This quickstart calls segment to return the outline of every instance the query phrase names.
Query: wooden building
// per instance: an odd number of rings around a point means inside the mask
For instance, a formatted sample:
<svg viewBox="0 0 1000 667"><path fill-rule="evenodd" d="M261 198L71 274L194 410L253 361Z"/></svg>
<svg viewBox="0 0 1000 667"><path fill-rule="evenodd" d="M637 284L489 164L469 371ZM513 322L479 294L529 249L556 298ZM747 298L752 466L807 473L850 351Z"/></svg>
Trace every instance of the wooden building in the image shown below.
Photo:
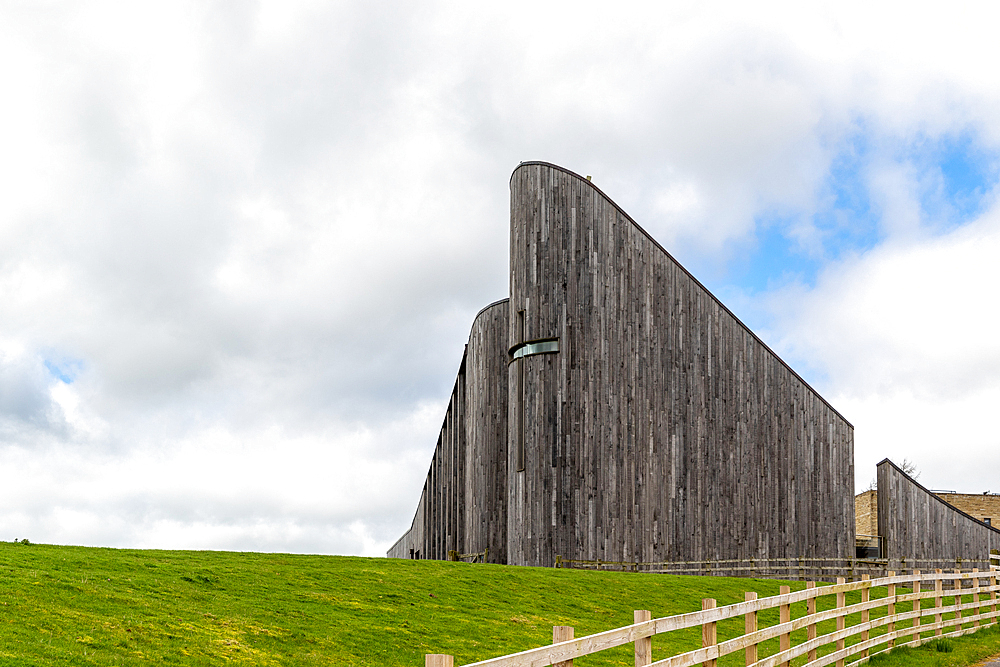
<svg viewBox="0 0 1000 667"><path fill-rule="evenodd" d="M488 561L525 565L552 565L556 558L642 562L797 557L850 558L854 552L853 427L592 182L550 163L521 163L511 177L510 298L488 306L476 317L411 529L387 552L390 557L447 558L450 552L488 552Z"/></svg>
<svg viewBox="0 0 1000 667"><path fill-rule="evenodd" d="M884 459L877 467L877 492L876 496L878 533L882 543L882 557L893 561L906 560L961 559L971 567L976 566L988 570L990 553L1000 549L1000 529L947 502L944 497L927 490L888 459Z"/></svg>

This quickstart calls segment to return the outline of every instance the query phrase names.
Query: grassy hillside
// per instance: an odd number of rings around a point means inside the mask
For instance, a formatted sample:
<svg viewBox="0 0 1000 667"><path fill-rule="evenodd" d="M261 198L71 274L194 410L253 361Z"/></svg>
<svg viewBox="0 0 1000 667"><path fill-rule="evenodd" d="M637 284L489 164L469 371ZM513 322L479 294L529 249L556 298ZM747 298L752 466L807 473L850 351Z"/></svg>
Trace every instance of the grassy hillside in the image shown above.
<svg viewBox="0 0 1000 667"><path fill-rule="evenodd" d="M742 600L744 590L756 590L761 596L777 594L780 581L576 571L423 561L246 553L116 550L0 542L0 665L137 665L155 662L196 665L243 663L258 665L422 665L424 652L453 653L460 664L550 643L552 625L574 625L578 636L631 623L632 609L647 608L657 617L699 609L701 597L716 597L721 605ZM699 629L654 638L654 660L666 656L666 651L699 646ZM577 661L584 666L633 664L630 645L611 652ZM928 655L932 666L940 659L974 659L962 652L965 639L954 641L955 652L913 651L905 664L919 664L912 654ZM1000 651L1000 633L989 633L993 643L976 640L977 657ZM742 632L742 618L720 625L720 639Z"/></svg>

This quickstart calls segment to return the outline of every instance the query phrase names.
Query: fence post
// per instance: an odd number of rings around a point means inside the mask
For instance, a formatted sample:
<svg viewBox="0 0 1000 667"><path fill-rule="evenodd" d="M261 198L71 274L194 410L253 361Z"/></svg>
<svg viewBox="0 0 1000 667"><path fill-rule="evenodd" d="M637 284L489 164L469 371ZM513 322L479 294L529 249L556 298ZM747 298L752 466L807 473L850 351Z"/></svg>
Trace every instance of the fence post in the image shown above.
<svg viewBox="0 0 1000 667"><path fill-rule="evenodd" d="M998 593L995 591L991 591L991 613L995 614L997 610ZM989 579L991 589L997 585L997 577L992 573L993 571L991 567L991 575ZM994 616L991 620L991 624L996 624L998 619Z"/></svg>
<svg viewBox="0 0 1000 667"><path fill-rule="evenodd" d="M896 584L892 583L887 586L887 597L889 600L887 608L887 614L890 619L894 619L895 613ZM890 620L887 631L890 637L888 644L888 648L895 648L895 638L893 637L895 630L895 624L894 620ZM895 571L887 571L887 577L895 577Z"/></svg>
<svg viewBox="0 0 1000 667"><path fill-rule="evenodd" d="M915 640L918 647L921 642L921 634L919 628L922 622L919 613L913 620L912 624L915 629L911 635L911 640ZM913 592L917 594L922 593L922 583L920 577L921 571L914 568L913 573L915 577L913 584ZM913 601L913 612L921 612L922 600L918 598Z"/></svg>
<svg viewBox="0 0 1000 667"><path fill-rule="evenodd" d="M757 611L751 611L745 614L745 634L748 635L757 631ZM758 647L756 641L751 645L746 646L745 651L745 664L749 666L757 662L758 658ZM757 592L745 592L745 601L749 602L757 600L758 596Z"/></svg>
<svg viewBox="0 0 1000 667"><path fill-rule="evenodd" d="M426 654L425 659L425 667L453 667L454 663L454 659L453 656L445 654Z"/></svg>
<svg viewBox="0 0 1000 667"><path fill-rule="evenodd" d="M939 577L935 579L935 608L940 609L943 605L943 580ZM935 636L939 636L943 634L943 630L941 626L943 616L939 611L935 616L935 624L938 626L935 631ZM941 569L936 569L935 574L941 575L944 571Z"/></svg>
<svg viewBox="0 0 1000 667"><path fill-rule="evenodd" d="M836 607L840 609L846 606L846 593L841 591L836 594ZM843 614L836 618L836 627L837 631L845 629L846 625L846 618ZM837 640L836 645L836 650L839 651L845 649L845 640L842 638ZM842 658L836 661L836 667L844 667L846 661ZM846 583L845 577L837 577L837 584L840 585Z"/></svg>
<svg viewBox="0 0 1000 667"><path fill-rule="evenodd" d="M705 622L702 627L702 646L706 647L717 645L717 633L716 622ZM702 600L702 610L707 610L716 608L716 599L707 598ZM704 667L716 667L717 660L713 658L705 661L703 664Z"/></svg>
<svg viewBox="0 0 1000 667"><path fill-rule="evenodd" d="M870 602L870 587L861 589L861 603ZM866 625L870 620L870 613L868 609L861 611L861 623ZM860 640L863 642L869 639L869 630L862 630ZM867 648L862 651L862 658L867 658L869 655L869 651ZM862 577L862 581L870 581L870 575L865 573Z"/></svg>
<svg viewBox="0 0 1000 667"><path fill-rule="evenodd" d="M807 600L807 615L814 615L817 610L817 597L812 597ZM807 640L814 640L817 636L817 628L815 623L812 623L807 626ZM808 660L812 661L816 660L817 654L817 649L811 649L808 654ZM816 588L816 582L807 582L806 587L808 589Z"/></svg>
<svg viewBox="0 0 1000 667"><path fill-rule="evenodd" d="M554 566L556 568L560 568L561 566L562 560L562 556L557 554Z"/></svg>
<svg viewBox="0 0 1000 667"><path fill-rule="evenodd" d="M652 660L652 636L637 638L634 644L635 663L635 667L645 667L651 664ZM651 620L651 612L648 610L634 610L634 623L646 622Z"/></svg>
<svg viewBox="0 0 1000 667"><path fill-rule="evenodd" d="M962 611L960 607L962 603L962 589L965 583L960 579L955 579L953 589L959 593L954 598L954 603L958 608L955 613L956 624L956 630L960 631L963 629L962 622ZM961 574L961 569L955 568L955 574Z"/></svg>
<svg viewBox="0 0 1000 667"><path fill-rule="evenodd" d="M779 623L788 623L791 621L790 604L783 604L779 606ZM784 651L791 648L790 639L790 633L786 632L779 635L779 651ZM789 585L783 585L778 589L781 595L789 594L791 590ZM781 667L789 667L789 661L785 661L781 663Z"/></svg>
<svg viewBox="0 0 1000 667"><path fill-rule="evenodd" d="M975 607L973 628L977 631L980 627L980 618L982 611L980 604L980 584L981 580L978 576L979 568L973 568L972 570L974 577L972 582L973 584L973 603Z"/></svg>
<svg viewBox="0 0 1000 667"><path fill-rule="evenodd" d="M553 626L553 644L559 643L565 641L572 640L574 637L574 628L571 626ZM553 667L573 667L573 661L571 658L570 660L553 663Z"/></svg>

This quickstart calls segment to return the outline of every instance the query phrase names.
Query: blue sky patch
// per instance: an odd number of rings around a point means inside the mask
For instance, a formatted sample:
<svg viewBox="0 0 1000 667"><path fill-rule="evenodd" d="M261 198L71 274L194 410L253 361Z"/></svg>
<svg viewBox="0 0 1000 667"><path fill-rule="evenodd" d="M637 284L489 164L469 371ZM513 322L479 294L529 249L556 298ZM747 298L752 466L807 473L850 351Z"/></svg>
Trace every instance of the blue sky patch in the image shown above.
<svg viewBox="0 0 1000 667"><path fill-rule="evenodd" d="M83 364L82 360L70 359L58 359L60 360L45 359L43 363L51 376L66 384L71 384L79 375L82 370Z"/></svg>
<svg viewBox="0 0 1000 667"><path fill-rule="evenodd" d="M765 212L755 219L755 236L737 247L722 267L693 257L690 266L712 292L719 296L752 330L765 331L772 325L771 314L757 296L794 283L813 288L824 267L852 255L862 255L884 242L890 225L884 224L884 212L870 186L871 168L888 163L902 166L911 175L920 206L920 223L929 234L944 234L981 216L988 204L987 197L1000 181L1000 153L987 151L972 132L935 138L917 137L907 143L873 138L860 121L859 130L840 146L818 194L816 211ZM816 369L806 368L813 382L825 380Z"/></svg>
<svg viewBox="0 0 1000 667"><path fill-rule="evenodd" d="M977 218L985 209L987 196L1000 179L1000 154L988 152L976 143L974 135L968 133L931 139L922 137L895 148L873 148L873 142L865 132L860 131L845 142L833 160L819 196L817 211L781 216L765 213L757 218L755 242L746 245L729 260L724 277L715 282L737 286L750 294L770 290L792 282L813 286L819 273L825 265L853 254L864 254L886 239L880 207L873 205L867 173L876 159L885 160L887 149L891 161L908 167L913 171L921 209L921 223L934 233L944 233ZM796 233L805 228L811 231L800 241Z"/></svg>
<svg viewBox="0 0 1000 667"><path fill-rule="evenodd" d="M998 155L987 152L975 143L973 135L966 133L955 136L948 136L914 145L905 155L925 176L921 196L921 206L930 221L938 226L947 229L958 226L975 218L984 211L985 197L998 181Z"/></svg>
<svg viewBox="0 0 1000 667"><path fill-rule="evenodd" d="M735 282L751 294L770 290L792 282L804 282L812 285L822 264L819 258L802 251L797 241L787 234L788 226L780 221L771 221L758 227L755 246L751 247L732 260L729 269L728 281Z"/></svg>

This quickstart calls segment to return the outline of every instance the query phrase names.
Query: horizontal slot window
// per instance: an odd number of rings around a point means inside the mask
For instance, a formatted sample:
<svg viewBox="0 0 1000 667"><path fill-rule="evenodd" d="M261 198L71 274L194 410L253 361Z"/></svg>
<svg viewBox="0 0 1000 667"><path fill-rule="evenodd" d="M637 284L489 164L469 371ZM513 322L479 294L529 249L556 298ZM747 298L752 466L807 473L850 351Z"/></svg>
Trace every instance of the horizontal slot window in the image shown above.
<svg viewBox="0 0 1000 667"><path fill-rule="evenodd" d="M541 340L524 343L514 347L510 352L512 361L521 358L540 354L555 353L559 352L559 343L558 339Z"/></svg>

